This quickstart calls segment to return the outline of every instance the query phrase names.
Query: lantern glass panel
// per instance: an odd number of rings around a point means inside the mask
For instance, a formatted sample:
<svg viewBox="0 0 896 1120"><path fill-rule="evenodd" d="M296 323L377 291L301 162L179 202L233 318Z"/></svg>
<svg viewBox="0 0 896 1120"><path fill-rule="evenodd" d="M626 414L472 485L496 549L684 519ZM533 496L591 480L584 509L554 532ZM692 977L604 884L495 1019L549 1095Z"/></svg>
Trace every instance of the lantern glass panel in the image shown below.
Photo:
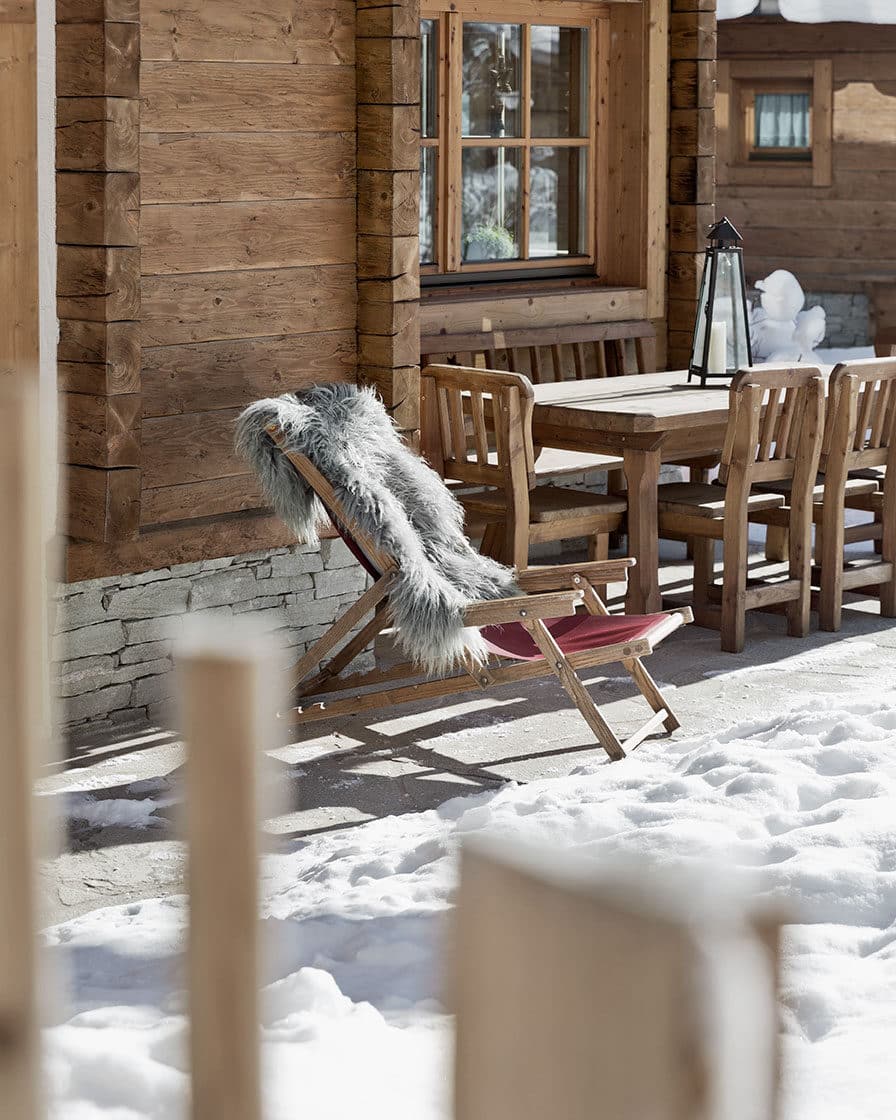
<svg viewBox="0 0 896 1120"><path fill-rule="evenodd" d="M716 279L712 313L713 324L724 323L725 369L709 369L710 373L733 373L749 364L749 357L747 349L747 325L745 317L745 296L741 266L741 256L740 252L719 249L715 254ZM711 343L710 352L714 349Z"/></svg>
<svg viewBox="0 0 896 1120"><path fill-rule="evenodd" d="M701 286L697 307L698 307L692 353L691 366L695 369L703 369L706 340L706 333L707 319L706 310L709 297L712 257L707 257L703 271Z"/></svg>

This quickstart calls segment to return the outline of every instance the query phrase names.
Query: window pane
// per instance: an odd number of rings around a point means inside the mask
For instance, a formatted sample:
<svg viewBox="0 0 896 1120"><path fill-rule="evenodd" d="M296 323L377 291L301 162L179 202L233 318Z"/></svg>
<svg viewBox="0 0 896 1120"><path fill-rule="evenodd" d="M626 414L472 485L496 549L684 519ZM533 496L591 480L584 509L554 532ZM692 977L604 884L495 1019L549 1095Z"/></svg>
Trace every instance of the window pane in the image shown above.
<svg viewBox="0 0 896 1120"><path fill-rule="evenodd" d="M462 194L462 259L468 262L513 259L519 256L521 150L502 148L468 148L463 151L462 164L463 187Z"/></svg>
<svg viewBox="0 0 896 1120"><path fill-rule="evenodd" d="M438 149L431 147L421 148L420 159L420 193L419 242L420 264L434 263L436 258L435 245L437 193L436 193Z"/></svg>
<svg viewBox="0 0 896 1120"><path fill-rule="evenodd" d="M433 19L423 19L420 24L421 28L421 135L428 138L437 136L438 41L438 22Z"/></svg>
<svg viewBox="0 0 896 1120"><path fill-rule="evenodd" d="M810 97L808 93L757 93L755 100L755 144L756 148L805 149L809 147Z"/></svg>
<svg viewBox="0 0 896 1120"><path fill-rule="evenodd" d="M533 147L531 151L530 180L530 214L529 257L538 258L587 254L587 148Z"/></svg>
<svg viewBox="0 0 896 1120"><path fill-rule="evenodd" d="M519 25L472 22L463 24L463 63L462 130L464 136L481 137L521 136L520 90L521 86L521 29Z"/></svg>
<svg viewBox="0 0 896 1120"><path fill-rule="evenodd" d="M532 133L534 137L553 137L562 138L588 135L588 29L533 25L531 29Z"/></svg>

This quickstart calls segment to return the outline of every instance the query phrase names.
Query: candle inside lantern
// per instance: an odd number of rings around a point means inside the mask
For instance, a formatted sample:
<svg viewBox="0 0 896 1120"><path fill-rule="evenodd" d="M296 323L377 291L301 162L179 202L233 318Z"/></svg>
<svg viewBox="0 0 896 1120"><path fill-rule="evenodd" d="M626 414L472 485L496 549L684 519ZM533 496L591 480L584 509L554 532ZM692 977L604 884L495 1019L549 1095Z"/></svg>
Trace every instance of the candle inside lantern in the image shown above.
<svg viewBox="0 0 896 1120"><path fill-rule="evenodd" d="M727 325L725 321L712 321L711 326L710 342L708 360L708 372L719 375L727 372Z"/></svg>

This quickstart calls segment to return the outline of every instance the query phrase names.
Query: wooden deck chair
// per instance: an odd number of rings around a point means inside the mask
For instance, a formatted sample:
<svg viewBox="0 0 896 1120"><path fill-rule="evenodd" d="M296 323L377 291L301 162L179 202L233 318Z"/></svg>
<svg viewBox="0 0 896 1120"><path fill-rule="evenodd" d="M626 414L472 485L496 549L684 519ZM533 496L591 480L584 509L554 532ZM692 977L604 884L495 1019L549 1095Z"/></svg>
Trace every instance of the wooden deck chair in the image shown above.
<svg viewBox="0 0 896 1120"><path fill-rule="evenodd" d="M745 611L786 604L789 634L804 637L809 629L811 601L811 557L812 495L821 449L825 386L819 369L810 368L748 369L737 373L730 386L730 410L718 484L676 483L659 486L659 536L676 535L694 539L694 599L698 620L720 628L722 650L740 653L745 643ZM789 533L789 579L747 586L749 522L785 527ZM714 541L723 541L723 577L720 606L714 602ZM754 484L791 480L790 504L786 508L784 495L774 492L754 492Z"/></svg>
<svg viewBox="0 0 896 1120"><path fill-rule="evenodd" d="M377 638L388 636L392 621L388 598L399 569L397 559L383 552L351 518L330 484L307 457L287 450L276 424L265 430L316 494L351 551L374 581L290 670L288 684L296 706L282 717L296 724L497 686L554 673L611 759L617 760L661 727L671 733L680 725L642 661L662 640L692 618L689 609L644 616L611 616L594 588L597 584L624 579L633 560L600 561L525 571L518 577L523 596L472 603L466 610L466 625L480 627L490 655L487 664L468 664L458 672L434 679L421 679L420 668L408 662L345 676L350 663ZM652 717L623 742L616 736L578 676L578 670L621 662L652 710Z"/></svg>
<svg viewBox="0 0 896 1120"><path fill-rule="evenodd" d="M421 373L421 445L426 460L442 476L477 488L475 493L457 495L469 520L478 520L486 525L480 551L520 570L527 568L530 545L583 537L588 539L589 559L606 559L610 534L621 527L627 507L626 498L585 492L551 484L536 486L532 425L534 395L531 383L521 374L446 365L428 365Z"/></svg>

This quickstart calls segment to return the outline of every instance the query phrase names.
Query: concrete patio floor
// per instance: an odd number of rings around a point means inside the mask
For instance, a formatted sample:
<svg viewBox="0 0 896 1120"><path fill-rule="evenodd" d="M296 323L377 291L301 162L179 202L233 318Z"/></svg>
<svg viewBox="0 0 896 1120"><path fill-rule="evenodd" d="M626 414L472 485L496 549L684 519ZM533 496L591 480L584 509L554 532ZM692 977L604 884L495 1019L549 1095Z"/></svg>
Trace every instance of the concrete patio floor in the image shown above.
<svg viewBox="0 0 896 1120"><path fill-rule="evenodd" d="M560 776L606 755L593 744L586 726L554 679L543 679L478 694L312 725L271 754L267 778L277 807L268 825L271 846L294 844L315 833L347 828L373 818L433 808L450 798L496 788L503 782ZM100 907L181 892L183 850L176 837L183 749L174 733L149 731L116 741L68 748L67 756L42 774L39 787L63 821L62 854L44 865L44 919L48 925ZM813 632L805 641L786 637L783 617L754 614L748 620L748 645L741 655L722 654L716 632L690 626L672 636L647 662L683 724L675 739L689 739L724 730L739 720L782 713L812 695L871 694L896 686L896 621L880 618L876 600L849 596L840 634ZM586 675L607 718L622 736L634 730L646 709L620 666ZM674 561L663 566L664 589L686 587L688 568ZM162 803L145 824L138 803L148 798ZM79 808L90 797L93 819L116 823L90 823Z"/></svg>

